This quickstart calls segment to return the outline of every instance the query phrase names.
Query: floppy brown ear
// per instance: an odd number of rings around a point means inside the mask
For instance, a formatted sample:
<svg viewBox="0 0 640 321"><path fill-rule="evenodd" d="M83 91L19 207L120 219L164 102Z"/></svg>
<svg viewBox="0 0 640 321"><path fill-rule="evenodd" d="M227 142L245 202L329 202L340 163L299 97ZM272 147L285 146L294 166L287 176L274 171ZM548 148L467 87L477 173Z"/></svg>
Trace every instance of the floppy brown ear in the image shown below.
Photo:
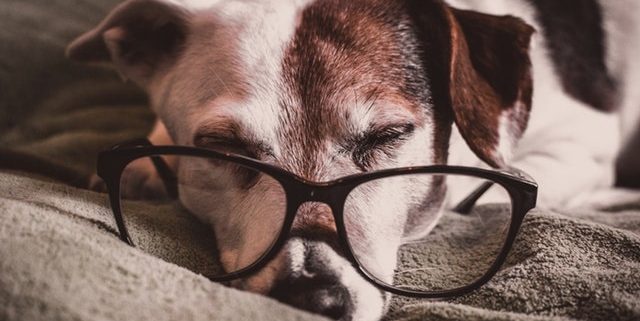
<svg viewBox="0 0 640 321"><path fill-rule="evenodd" d="M140 85L145 86L150 78L161 68L172 63L179 52L186 38L186 21L187 11L182 7L160 0L129 0L119 5L97 26L73 41L67 48L66 54L69 58L80 62L97 63L112 63L118 70L123 77L131 79Z"/></svg>
<svg viewBox="0 0 640 321"><path fill-rule="evenodd" d="M471 150L482 160L491 166L499 168L505 166L511 149L526 128L531 106L532 86L531 65L528 53L529 43L534 29L519 19L511 16L496 16L452 8L440 0L407 0L409 14L416 25L416 33L424 51L424 61L430 83L430 90L439 122L446 123L453 121ZM435 140L441 142L448 141L448 135Z"/></svg>
<svg viewBox="0 0 640 321"><path fill-rule="evenodd" d="M478 157L493 167L504 167L513 145L521 136L526 128L531 107L532 89L531 63L528 53L531 36L535 30L520 19L510 16L496 16L451 8L445 10L450 30L450 52L449 89L454 120L456 125L466 142Z"/></svg>

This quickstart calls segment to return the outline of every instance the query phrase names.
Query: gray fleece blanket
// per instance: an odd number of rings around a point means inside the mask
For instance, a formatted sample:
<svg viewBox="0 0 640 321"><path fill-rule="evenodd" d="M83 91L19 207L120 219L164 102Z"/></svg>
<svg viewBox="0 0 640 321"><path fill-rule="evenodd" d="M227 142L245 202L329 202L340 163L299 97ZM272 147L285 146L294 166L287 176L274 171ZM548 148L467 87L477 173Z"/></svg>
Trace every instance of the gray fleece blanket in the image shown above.
<svg viewBox="0 0 640 321"><path fill-rule="evenodd" d="M231 289L202 277L218 267L211 254L214 249L194 241L206 237L208 228L187 215L173 216L174 207L153 208L154 213L166 218L161 228L151 229L142 224L132 226L144 238L140 248L132 248L119 241L105 195L70 186L43 176L16 170L23 168L79 186L93 169L96 152L118 141L145 135L153 120L141 91L121 82L111 71L74 65L63 58L63 47L74 37L98 21L116 1L112 0L3 0L0 4L0 166L0 229L0 320L305 320L322 319L264 297ZM394 297L386 320L640 320L640 193L629 193L628 201L601 211L578 209L555 212L535 210L529 214L505 266L486 286L466 296L446 301L430 301Z"/></svg>

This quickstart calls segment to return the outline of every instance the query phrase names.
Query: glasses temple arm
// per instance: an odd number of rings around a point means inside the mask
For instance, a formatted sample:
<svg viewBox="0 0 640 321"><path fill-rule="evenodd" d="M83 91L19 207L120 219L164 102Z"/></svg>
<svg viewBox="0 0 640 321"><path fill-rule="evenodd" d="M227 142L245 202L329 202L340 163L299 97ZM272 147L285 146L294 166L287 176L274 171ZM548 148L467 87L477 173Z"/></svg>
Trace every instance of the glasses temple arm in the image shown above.
<svg viewBox="0 0 640 321"><path fill-rule="evenodd" d="M470 194L465 198L458 203L452 210L456 212L462 214L469 214L479 199L493 186L494 182L487 181L483 183Z"/></svg>
<svg viewBox="0 0 640 321"><path fill-rule="evenodd" d="M477 188L469 195L464 199L459 202L452 210L456 212L462 214L469 214L477 202L496 182L486 181ZM532 177L525 172L517 168L509 166L503 171L515 176L529 181L535 183Z"/></svg>

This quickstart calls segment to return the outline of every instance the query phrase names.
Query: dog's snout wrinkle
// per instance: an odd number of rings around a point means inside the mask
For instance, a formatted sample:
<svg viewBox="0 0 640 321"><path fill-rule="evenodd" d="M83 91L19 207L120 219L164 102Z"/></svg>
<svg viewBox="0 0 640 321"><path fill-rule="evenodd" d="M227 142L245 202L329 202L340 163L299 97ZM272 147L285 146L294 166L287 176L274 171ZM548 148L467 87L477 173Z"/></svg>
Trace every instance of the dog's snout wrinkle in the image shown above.
<svg viewBox="0 0 640 321"><path fill-rule="evenodd" d="M337 229L331 208L327 204L316 202L308 202L301 205L298 209L295 221L289 234L291 238L299 238L304 240L304 242L314 241L324 243L328 245L337 253L342 253L339 243Z"/></svg>

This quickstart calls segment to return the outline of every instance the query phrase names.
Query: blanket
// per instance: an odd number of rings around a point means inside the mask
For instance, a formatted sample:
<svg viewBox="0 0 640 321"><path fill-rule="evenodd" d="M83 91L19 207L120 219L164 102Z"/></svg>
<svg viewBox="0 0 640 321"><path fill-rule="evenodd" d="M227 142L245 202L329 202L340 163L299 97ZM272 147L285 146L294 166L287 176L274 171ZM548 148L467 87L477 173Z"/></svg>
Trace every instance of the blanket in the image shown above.
<svg viewBox="0 0 640 321"><path fill-rule="evenodd" d="M150 229L132 221L129 227L142 242L138 248L133 248L120 241L105 195L21 173L3 172L0 178L0 320L120 320L124 319L191 320L308 320L321 319L264 297L231 289L209 281L204 276L219 267L211 254L215 249L200 245L210 235L208 228L192 217L170 208L153 208L153 215L167 217L160 228ZM466 296L442 302L394 297L386 320L637 320L640 315L640 205L636 203L607 212L586 210L558 213L535 210L529 213L505 266L488 284ZM139 214L149 212L149 208L138 208Z"/></svg>
<svg viewBox="0 0 640 321"><path fill-rule="evenodd" d="M97 22L118 1L110 0L5 0L0 3L0 18L4 27L0 31L0 166L0 257L0 320L156 320L308 320L323 319L265 297L232 289L210 281L202 276L219 267L210 254L213 249L195 241L207 236L208 228L187 215L170 217L163 229L148 230L141 226L133 226L146 240L135 249L119 241L105 194L80 189L95 166L95 156L98 151L120 141L146 135L153 121L144 95L133 86L121 82L117 75L109 70L76 65L63 57L64 46L74 37ZM529 213L505 265L487 285L465 296L444 301L434 301L393 297L385 320L640 320L640 193L629 191L626 202L596 210L581 208L554 212L538 209ZM153 210L163 214L172 208ZM30 167L31 173L16 170Z"/></svg>

